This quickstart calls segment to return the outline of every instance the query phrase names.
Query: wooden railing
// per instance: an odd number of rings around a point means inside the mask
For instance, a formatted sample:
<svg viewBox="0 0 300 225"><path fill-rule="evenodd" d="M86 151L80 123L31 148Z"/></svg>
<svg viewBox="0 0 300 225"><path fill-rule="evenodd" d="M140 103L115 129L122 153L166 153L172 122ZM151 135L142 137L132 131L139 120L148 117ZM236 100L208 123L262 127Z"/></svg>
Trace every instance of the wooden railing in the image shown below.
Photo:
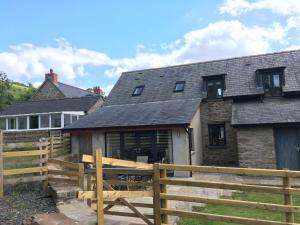
<svg viewBox="0 0 300 225"><path fill-rule="evenodd" d="M83 161L89 163L94 163L96 167L94 175L89 175L88 184L88 190L79 192L79 198L85 198L89 199L88 204L96 203L96 207L98 218L98 225L104 225L103 218L104 214L109 215L133 216L142 218L146 224L156 224L154 225L169 224L168 216L186 217L198 219L250 225L286 225L297 224L294 220L294 213L300 213L300 206L293 205L293 196L300 196L300 189L292 186L292 178L300 178L300 171L261 169L200 166L194 166L163 164L149 164L112 159L102 157L101 150L96 150L96 157L92 156L83 156ZM284 204L279 204L260 202L246 201L231 199L219 199L186 195L180 193L175 195L168 193L167 186L181 186L207 188L229 190L234 190L246 192L259 192L283 195ZM174 201L220 205L230 206L248 209L258 209L267 210L271 212L279 212L285 214L285 221L277 221L255 218L215 214L200 212L193 212L169 208L168 201ZM110 182L105 180L105 170L120 174L119 169L115 171L103 168L103 165L110 165L134 168L138 171L145 170L153 174L152 187L154 188L150 191L144 191L128 190L126 191L112 190L112 185L127 185L132 186L131 182L123 181L112 181ZM187 179L182 179L171 178L167 176L167 171L175 171L198 172L254 176L258 179L261 177L274 177L282 179L282 185L274 186L228 182L220 182L204 180ZM134 204L129 203L125 198L138 197L147 197L153 197L153 205ZM108 211L114 205L124 205L128 206L128 202L134 213L120 213ZM150 215L145 215L136 209L139 205L147 207L153 207L154 211L154 216ZM118 198L111 202L110 198ZM95 175L95 181L91 178ZM96 181L96 189L93 188ZM105 208L103 204L108 204ZM153 223L151 219L155 219Z"/></svg>
<svg viewBox="0 0 300 225"><path fill-rule="evenodd" d="M78 185L82 190L84 186L84 167L83 163L74 163L61 160L57 159L50 158L48 161L49 164L56 165L56 169L48 169L48 182L51 183L56 183L69 184Z"/></svg>
<svg viewBox="0 0 300 225"><path fill-rule="evenodd" d="M49 157L51 158L65 154L70 153L71 149L70 138L68 135L63 135L65 136L52 136L48 138L42 138L41 141L47 143L47 148L49 151Z"/></svg>

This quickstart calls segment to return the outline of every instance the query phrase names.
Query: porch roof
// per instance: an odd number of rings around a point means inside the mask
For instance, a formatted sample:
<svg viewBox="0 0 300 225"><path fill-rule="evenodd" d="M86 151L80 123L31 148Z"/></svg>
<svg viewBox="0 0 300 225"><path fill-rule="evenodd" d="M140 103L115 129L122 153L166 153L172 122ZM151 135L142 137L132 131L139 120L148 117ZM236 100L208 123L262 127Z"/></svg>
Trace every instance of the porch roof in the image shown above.
<svg viewBox="0 0 300 225"><path fill-rule="evenodd" d="M258 125L281 124L300 123L300 99L294 99L270 98L268 99L264 99L263 102L258 101L234 103L232 107L232 125L235 126Z"/></svg>
<svg viewBox="0 0 300 225"><path fill-rule="evenodd" d="M45 113L51 112L74 111L88 111L99 99L99 97L91 96L90 97L72 98L57 99L49 100L31 101L19 102L9 106L6 108L1 112L0 111L0 116L7 116L24 114L28 114Z"/></svg>
<svg viewBox="0 0 300 225"><path fill-rule="evenodd" d="M174 100L166 101L150 102L135 104L116 105L108 106L103 107L97 111L88 115L63 129L70 130L94 128L138 127L139 126L151 126L178 125L188 125L191 121L200 104L201 99L190 99L188 100Z"/></svg>

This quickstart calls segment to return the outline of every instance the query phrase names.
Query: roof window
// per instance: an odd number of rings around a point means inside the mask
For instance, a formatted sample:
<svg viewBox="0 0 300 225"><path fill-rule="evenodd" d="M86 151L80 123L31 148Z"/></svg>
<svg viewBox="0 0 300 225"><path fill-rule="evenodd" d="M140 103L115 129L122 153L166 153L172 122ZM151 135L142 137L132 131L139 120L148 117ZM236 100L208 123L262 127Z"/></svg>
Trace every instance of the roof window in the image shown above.
<svg viewBox="0 0 300 225"><path fill-rule="evenodd" d="M184 91L185 81L177 81L175 84L174 92L183 92Z"/></svg>
<svg viewBox="0 0 300 225"><path fill-rule="evenodd" d="M132 96L140 96L142 93L144 88L144 84L143 86L137 86L134 90Z"/></svg>

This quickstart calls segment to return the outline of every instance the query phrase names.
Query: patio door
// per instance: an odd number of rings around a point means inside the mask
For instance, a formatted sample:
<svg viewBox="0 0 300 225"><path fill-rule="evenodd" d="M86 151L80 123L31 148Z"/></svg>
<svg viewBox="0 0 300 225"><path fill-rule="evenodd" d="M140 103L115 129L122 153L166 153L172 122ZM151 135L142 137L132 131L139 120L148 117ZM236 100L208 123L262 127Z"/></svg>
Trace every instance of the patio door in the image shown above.
<svg viewBox="0 0 300 225"><path fill-rule="evenodd" d="M153 154L155 150L154 146L153 137L153 131L145 131L143 132L127 132L123 133L123 145L122 158L135 161L137 160L139 156L146 156L148 157L148 161L153 161Z"/></svg>

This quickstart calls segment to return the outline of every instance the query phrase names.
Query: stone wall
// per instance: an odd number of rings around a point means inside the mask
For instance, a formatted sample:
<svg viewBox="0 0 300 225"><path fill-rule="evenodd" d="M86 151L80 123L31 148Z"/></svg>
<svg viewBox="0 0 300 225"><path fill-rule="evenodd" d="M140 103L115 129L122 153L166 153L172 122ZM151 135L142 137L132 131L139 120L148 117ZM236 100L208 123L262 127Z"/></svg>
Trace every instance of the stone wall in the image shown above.
<svg viewBox="0 0 300 225"><path fill-rule="evenodd" d="M40 100L57 99L63 98L65 97L58 89L50 80L47 80L38 90L32 97L31 100Z"/></svg>
<svg viewBox="0 0 300 225"><path fill-rule="evenodd" d="M244 127L242 128L237 128L237 136L239 156L239 165L242 167L248 167L265 168L276 169L276 156L274 140L273 129L272 127Z"/></svg>
<svg viewBox="0 0 300 225"><path fill-rule="evenodd" d="M202 138L203 164L206 165L231 166L238 166L237 140L236 135L236 131L231 125L232 100L216 100L214 101L202 102L200 108L200 114L202 130ZM219 146L209 146L208 124L225 124L225 129L226 145L221 147Z"/></svg>
<svg viewBox="0 0 300 225"><path fill-rule="evenodd" d="M12 143L31 142L35 142L39 141L40 138L50 137L52 135L60 135L62 131L58 130L51 131L47 130L43 130L45 131L26 131L8 132L4 132L4 143Z"/></svg>

